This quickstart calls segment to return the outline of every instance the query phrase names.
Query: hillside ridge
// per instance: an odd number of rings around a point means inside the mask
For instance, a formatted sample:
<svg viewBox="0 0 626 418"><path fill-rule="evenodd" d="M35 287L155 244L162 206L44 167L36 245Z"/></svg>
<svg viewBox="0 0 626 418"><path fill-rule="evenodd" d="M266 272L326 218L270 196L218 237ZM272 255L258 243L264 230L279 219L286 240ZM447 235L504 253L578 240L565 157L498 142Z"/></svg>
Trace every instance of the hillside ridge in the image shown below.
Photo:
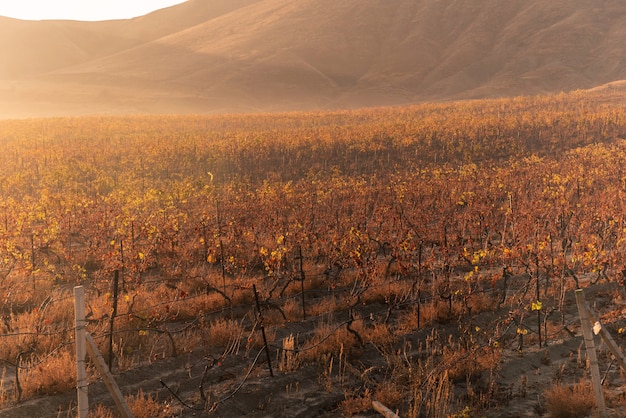
<svg viewBox="0 0 626 418"><path fill-rule="evenodd" d="M98 22L55 21L30 22L0 17L0 47L8 57L0 64L0 117L88 114L244 112L348 108L414 103L427 101L469 99L540 94L591 88L626 79L626 6L618 0L588 3L573 0L500 2L496 0L481 0L469 3L459 0L399 0L392 2L384 0L227 0L191 0L135 19Z"/></svg>

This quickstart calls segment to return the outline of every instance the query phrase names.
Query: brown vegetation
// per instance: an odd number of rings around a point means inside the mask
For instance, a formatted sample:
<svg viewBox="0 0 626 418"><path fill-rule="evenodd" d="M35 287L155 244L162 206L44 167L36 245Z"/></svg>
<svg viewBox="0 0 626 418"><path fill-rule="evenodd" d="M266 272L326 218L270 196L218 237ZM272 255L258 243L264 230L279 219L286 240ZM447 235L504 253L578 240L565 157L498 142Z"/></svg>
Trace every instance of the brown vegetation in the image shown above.
<svg viewBox="0 0 626 418"><path fill-rule="evenodd" d="M349 414L370 413L371 400L379 400L405 416L503 416L533 409L541 413L566 395L547 390L558 383L566 386L587 377L571 290L582 286L618 343L626 326L621 318L626 247L624 180L626 119L619 94L578 94L326 113L264 115L55 119L0 122L0 297L0 358L5 369L0 398L8 413L33 406L39 396L58 396L61 411L69 410L74 382L68 378L74 351L71 288L78 283L86 287L88 329L127 393L147 412L152 406L171 415L185 415L190 409L224 416L295 416L310 410ZM623 375L609 367L610 355L599 354L607 376L607 393L623 388ZM616 396L608 403L615 411L623 407L623 400ZM97 376L90 370L91 383L97 387ZM107 416L104 404L95 413Z"/></svg>

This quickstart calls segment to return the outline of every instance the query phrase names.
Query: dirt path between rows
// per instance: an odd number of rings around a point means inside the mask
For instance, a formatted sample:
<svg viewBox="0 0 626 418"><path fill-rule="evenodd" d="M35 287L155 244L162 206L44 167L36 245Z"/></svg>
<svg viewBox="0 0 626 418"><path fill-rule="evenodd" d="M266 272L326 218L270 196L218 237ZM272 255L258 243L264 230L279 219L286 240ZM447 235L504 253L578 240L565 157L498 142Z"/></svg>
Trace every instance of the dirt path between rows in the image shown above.
<svg viewBox="0 0 626 418"><path fill-rule="evenodd" d="M380 353L373 347L367 344L359 349L355 368L341 377L345 382L340 383L337 376L323 380L324 372L319 365L304 365L292 372L282 372L274 365L274 377L270 376L265 354L255 350L228 355L220 362L214 362L215 354L202 350L142 365L132 370L116 374L115 378L124 394L136 394L140 388L146 394L167 402L171 416L186 417L288 417L297 418L342 416L338 406L345 397L345 387L358 384L360 371L372 369L382 370L385 365ZM485 412L485 417L527 417L546 415L545 390L558 382L569 383L588 378L583 341L573 292L568 292L563 320L566 326L548 335L547 346L539 347L532 338L520 351L514 332L503 345L500 366L494 371L499 403ZM75 392L28 400L0 411L1 417L60 417L75 416ZM587 300L601 315L610 311L615 323L611 324L612 335L620 345L624 342L621 334L615 331L617 326L624 326L621 313L626 311L626 303L615 296L622 291L613 284L600 284L586 287ZM610 408L613 403L611 399L623 398L626 386L618 366L609 364L611 359L605 346L598 344L601 373L605 379L605 390ZM90 405L103 404L112 408L113 403L102 381L91 382L89 390ZM475 317L476 326L488 326L496 316L506 315L506 312L489 312ZM303 333L310 332L316 321L294 323L293 328ZM412 336L417 340L426 338L429 331L425 329ZM456 324L438 325L440 332L446 332ZM624 416L622 410L610 409L611 416ZM369 409L361 417L381 416ZM277 359L278 349L273 347L272 359ZM202 382L206 402L202 399L200 388ZM464 390L462 384L454 390Z"/></svg>

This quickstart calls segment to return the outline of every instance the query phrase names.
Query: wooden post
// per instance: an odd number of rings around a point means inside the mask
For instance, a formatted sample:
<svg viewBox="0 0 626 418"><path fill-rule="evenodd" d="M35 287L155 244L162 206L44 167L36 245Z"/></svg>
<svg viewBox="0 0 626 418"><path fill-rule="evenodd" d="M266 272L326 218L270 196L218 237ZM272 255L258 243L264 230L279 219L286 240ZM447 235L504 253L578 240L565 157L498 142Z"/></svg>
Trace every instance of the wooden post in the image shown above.
<svg viewBox="0 0 626 418"><path fill-rule="evenodd" d="M36 293L36 286L35 265L35 261L36 263L35 256L34 238L34 234L32 231L30 236L31 252L31 267L30 272L32 280L33 291L33 295L37 294Z"/></svg>
<svg viewBox="0 0 626 418"><path fill-rule="evenodd" d="M122 285L122 289L125 293L125 283L124 276L125 278L124 258L124 251L123 240L124 239L120 238L120 255L121 269Z"/></svg>
<svg viewBox="0 0 626 418"><path fill-rule="evenodd" d="M305 277L303 267L303 262L302 249L300 245L299 249L299 253L298 257L299 261L299 272L301 284L302 309L303 316L303 320L306 320L305 294L305 288L304 283Z"/></svg>
<svg viewBox="0 0 626 418"><path fill-rule="evenodd" d="M584 294L582 289L577 289L575 293L577 305L582 326L587 357L590 363L590 369L593 387L597 403L598 411L601 417L608 417L603 394L600 374L591 325L590 323Z"/></svg>
<svg viewBox="0 0 626 418"><path fill-rule="evenodd" d="M622 370L626 372L626 360L621 350L610 334L602 325L598 320L598 316L587 304L587 310L589 314L590 320L595 323L594 328L594 332L596 328L598 330L597 334L599 334L619 364Z"/></svg>
<svg viewBox="0 0 626 418"><path fill-rule="evenodd" d="M536 300L538 304L540 300L540 287L539 268L539 264L538 257L536 254L536 266L537 264L536 273ZM539 348L543 347L542 346L541 320L541 310L540 307L537 311L537 326L538 340Z"/></svg>
<svg viewBox="0 0 626 418"><path fill-rule="evenodd" d="M78 418L87 418L89 413L88 394L88 384L85 364L86 348L86 341L85 337L86 333L86 325L84 307L84 288L81 286L74 287L75 309L75 335L76 353L77 375Z"/></svg>
<svg viewBox="0 0 626 418"><path fill-rule="evenodd" d="M221 221L219 201L218 199L216 202L216 212L217 232L219 241L220 251L220 263L222 280L223 290L224 295L228 294L227 293L226 288L226 276L224 254L224 250L222 237L221 226Z"/></svg>
<svg viewBox="0 0 626 418"><path fill-rule="evenodd" d="M87 349L106 386L110 393L120 413L123 418L133 418L133 415L120 390L117 384L109 370L91 335L86 333Z"/></svg>
<svg viewBox="0 0 626 418"><path fill-rule="evenodd" d="M113 354L113 343L114 321L117 314L118 295L119 275L119 270L115 270L114 274L113 287L113 296L112 307L109 326L109 343L108 362L108 366L109 370L112 370Z"/></svg>
<svg viewBox="0 0 626 418"><path fill-rule="evenodd" d="M378 401L372 401L372 405L374 409L386 418L400 418L399 415L398 415Z"/></svg>
<svg viewBox="0 0 626 418"><path fill-rule="evenodd" d="M269 370L271 376L274 377L269 350L264 327L262 313L255 284L253 284L253 288L258 315L258 317L264 343L264 348L266 352Z"/></svg>

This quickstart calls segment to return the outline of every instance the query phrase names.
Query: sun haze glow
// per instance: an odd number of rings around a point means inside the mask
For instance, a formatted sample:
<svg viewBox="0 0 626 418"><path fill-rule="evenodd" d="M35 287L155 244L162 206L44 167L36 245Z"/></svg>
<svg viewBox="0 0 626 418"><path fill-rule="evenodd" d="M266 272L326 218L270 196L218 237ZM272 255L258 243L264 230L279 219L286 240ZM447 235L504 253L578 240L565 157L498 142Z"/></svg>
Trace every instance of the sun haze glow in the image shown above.
<svg viewBox="0 0 626 418"><path fill-rule="evenodd" d="M125 19L144 15L156 10L185 2L185 0L0 0L0 16L3 16L27 20L79 20L92 21L118 19Z"/></svg>

